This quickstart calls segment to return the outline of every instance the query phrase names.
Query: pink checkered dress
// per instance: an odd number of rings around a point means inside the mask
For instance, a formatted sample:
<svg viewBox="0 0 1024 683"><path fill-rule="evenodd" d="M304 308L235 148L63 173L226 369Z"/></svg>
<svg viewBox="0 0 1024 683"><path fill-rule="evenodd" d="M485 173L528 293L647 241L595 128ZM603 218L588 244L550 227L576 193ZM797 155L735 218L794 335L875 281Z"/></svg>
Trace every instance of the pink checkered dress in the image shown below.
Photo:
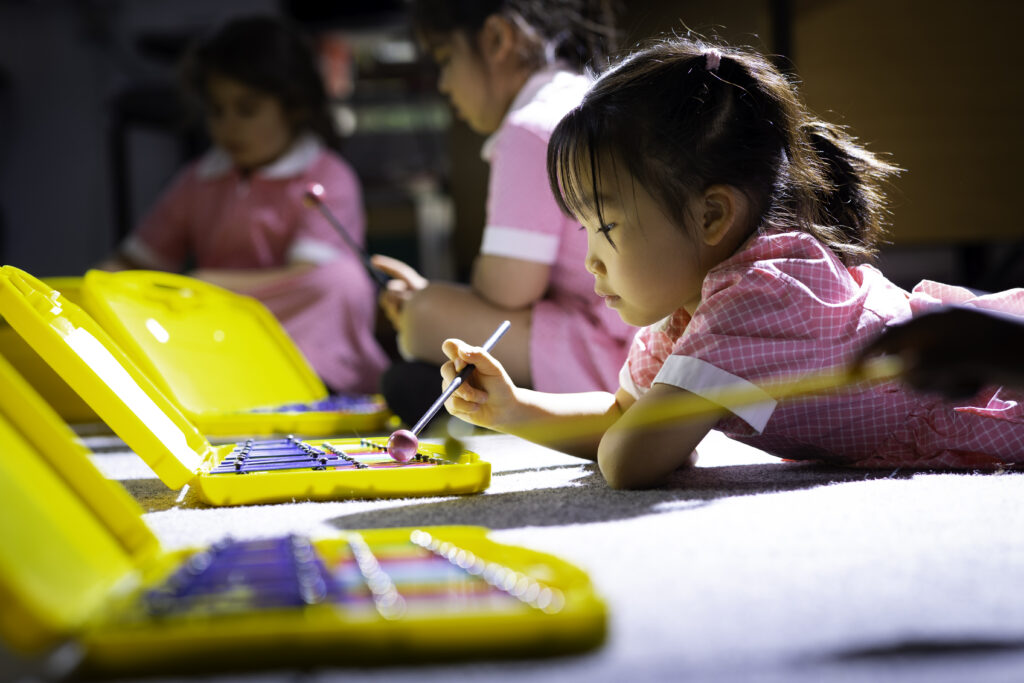
<svg viewBox="0 0 1024 683"><path fill-rule="evenodd" d="M924 281L909 294L891 284L872 266L845 267L829 249L805 232L756 234L741 250L709 272L702 287L702 301L691 318L683 309L637 334L619 378L623 388L638 397L656 382L674 385L699 395L711 395L718 388L744 382L757 387L779 377L794 378L844 363L888 324L940 304L959 303L1024 315L1024 289L977 297L965 289ZM990 469L1009 463L1024 463L1024 393L991 387L963 406L913 392L894 382L862 389L850 389L815 398L776 403L766 394L763 404L736 407L716 426L731 437L781 457L818 460L853 466Z"/></svg>
<svg viewBox="0 0 1024 683"><path fill-rule="evenodd" d="M179 271L191 258L196 268L226 270L269 269L299 263L316 264L316 268L241 292L260 300L276 317L322 379L333 391L366 393L378 391L379 376L388 365L388 358L375 339L376 290L357 257L323 215L304 204L303 195L312 182L318 182L325 188L324 201L357 243L364 243L365 225L361 187L351 165L311 135L301 137L282 157L248 177L243 177L224 150L216 147L182 170L120 249L137 264L159 270Z"/></svg>

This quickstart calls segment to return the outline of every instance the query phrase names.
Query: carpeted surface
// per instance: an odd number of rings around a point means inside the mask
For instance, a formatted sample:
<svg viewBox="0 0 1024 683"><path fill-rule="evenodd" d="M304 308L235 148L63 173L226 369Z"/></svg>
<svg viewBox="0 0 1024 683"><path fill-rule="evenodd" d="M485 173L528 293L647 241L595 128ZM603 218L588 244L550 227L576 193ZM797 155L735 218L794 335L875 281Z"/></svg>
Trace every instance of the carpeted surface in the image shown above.
<svg viewBox="0 0 1024 683"><path fill-rule="evenodd" d="M497 540L555 553L586 570L609 607L609 635L605 645L589 654L551 659L461 663L399 668L285 671L207 679L264 682L516 680L568 682L674 680L713 681L1024 681L1024 475L852 471L781 461L712 433L700 447L701 465L658 491L618 492L607 488L594 465L507 436L470 436L466 445L493 464L493 484L485 494L464 497L290 504L233 508L206 508L191 495L167 490L141 461L118 445L91 439L95 462L107 476L121 481L146 511L146 520L168 549L209 543L228 535L243 539L298 531L321 537L338 529L443 524L473 524L491 527ZM18 663L31 676L33 664Z"/></svg>

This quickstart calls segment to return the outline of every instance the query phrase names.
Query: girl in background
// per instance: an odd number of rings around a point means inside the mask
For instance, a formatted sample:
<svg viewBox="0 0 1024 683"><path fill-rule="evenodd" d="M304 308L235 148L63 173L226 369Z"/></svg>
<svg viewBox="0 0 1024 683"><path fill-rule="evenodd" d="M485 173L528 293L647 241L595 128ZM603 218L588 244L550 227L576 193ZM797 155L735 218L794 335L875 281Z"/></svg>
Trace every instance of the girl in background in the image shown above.
<svg viewBox="0 0 1024 683"><path fill-rule="evenodd" d="M449 97L456 112L474 131L488 135L481 154L490 164L485 228L469 286L427 281L407 265L384 256L375 257L374 264L395 278L380 300L397 332L399 349L406 358L426 362L394 365L385 376L382 390L392 408L409 423L414 422L437 396L437 368L445 359L439 346L449 335L482 340L505 318L513 324L500 345L508 371L517 383L546 391L611 390L634 331L603 305L582 266L585 244L578 238L579 223L560 212L545 175L547 141L561 116L578 104L591 81L583 70L603 65L608 29L596 0L417 0L413 5L414 27L440 68L438 89Z"/></svg>
<svg viewBox="0 0 1024 683"><path fill-rule="evenodd" d="M106 267L179 271L187 267L191 276L258 299L272 311L328 386L336 392L375 392L388 358L375 340L376 290L357 258L321 214L303 204L303 194L313 182L325 187L324 201L359 244L364 240L365 223L360 185L354 172L337 151L340 141L328 108L328 101L314 55L300 33L275 18L258 16L232 20L193 48L183 63L184 85L203 103L212 149L180 173Z"/></svg>
<svg viewBox="0 0 1024 683"><path fill-rule="evenodd" d="M1024 393L990 386L960 405L910 391L898 382L861 386L805 400L776 403L769 393L774 378L798 378L831 366L845 366L888 325L949 301L973 307L1024 313L1024 289L977 297L959 288L924 281L908 294L886 280L876 268L860 263L873 253L885 208L879 182L897 170L856 143L845 131L809 116L791 83L764 58L747 52L674 38L640 50L603 75L553 133L549 151L549 178L563 208L581 220L587 231L586 266L600 295L627 323L642 326L622 367L617 393L548 394L521 389L494 357L457 339L444 342L446 383L468 362L477 368L446 405L452 414L479 425L534 437L542 443L596 461L611 487L637 488L661 484L673 471L694 463L693 450L711 428L780 457L868 467L992 468L1024 460ZM642 426L662 400L689 394L713 416ZM722 386L763 392L764 401L754 406L713 404ZM586 415L603 426L593 437L560 438L558 424ZM546 420L551 427L538 439L530 424Z"/></svg>

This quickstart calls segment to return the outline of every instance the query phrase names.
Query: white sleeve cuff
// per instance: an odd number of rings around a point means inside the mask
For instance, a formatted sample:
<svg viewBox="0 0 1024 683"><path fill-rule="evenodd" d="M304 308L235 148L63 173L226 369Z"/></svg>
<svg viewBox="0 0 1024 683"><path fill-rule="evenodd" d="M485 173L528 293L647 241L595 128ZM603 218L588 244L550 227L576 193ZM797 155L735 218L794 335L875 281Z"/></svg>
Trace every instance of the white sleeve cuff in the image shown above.
<svg viewBox="0 0 1024 683"><path fill-rule="evenodd" d="M763 431L777 404L776 400L758 386L702 360L693 357L673 355L667 359L655 378L654 383L669 384L703 397L722 406L745 421L759 434ZM763 395L764 400L754 404L734 405L723 404L717 394L724 389L734 390L742 388L756 395Z"/></svg>
<svg viewBox="0 0 1024 683"><path fill-rule="evenodd" d="M628 362L620 368L618 379L621 388L636 399L639 399L641 392L633 380L630 372Z"/></svg>
<svg viewBox="0 0 1024 683"><path fill-rule="evenodd" d="M556 260L559 243L557 236L517 228L488 225L484 230L480 250L481 254L493 255L552 265Z"/></svg>
<svg viewBox="0 0 1024 683"><path fill-rule="evenodd" d="M335 260L342 253L335 246L321 241L300 238L294 242L288 252L286 259L288 263L309 263L320 265Z"/></svg>

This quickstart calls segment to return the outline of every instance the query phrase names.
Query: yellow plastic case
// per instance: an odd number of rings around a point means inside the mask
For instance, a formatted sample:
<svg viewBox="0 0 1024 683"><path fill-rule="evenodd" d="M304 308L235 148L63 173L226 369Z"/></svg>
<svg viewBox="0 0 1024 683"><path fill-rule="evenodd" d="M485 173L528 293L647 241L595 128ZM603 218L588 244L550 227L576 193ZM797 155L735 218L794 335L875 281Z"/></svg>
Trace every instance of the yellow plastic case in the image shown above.
<svg viewBox="0 0 1024 683"><path fill-rule="evenodd" d="M165 394L174 397L184 412L202 433L213 436L260 435L298 433L313 436L366 433L383 430L390 415L381 396L361 396L341 401L342 410L315 409L328 398L328 390L274 316L259 301L186 276L154 271L90 271L85 274L78 303L88 312Z"/></svg>
<svg viewBox="0 0 1024 683"><path fill-rule="evenodd" d="M0 317L0 352L42 396L66 422L74 424L93 424L100 423L100 419L92 409L53 371L23 339ZM81 277L45 278L47 285L59 291L70 301L80 304Z"/></svg>
<svg viewBox="0 0 1024 683"><path fill-rule="evenodd" d="M366 497L430 496L475 493L486 489L490 481L490 465L474 453L448 454L442 446L421 443L417 459L400 465L384 455L367 456L360 467L329 467L325 469L283 469L242 473L216 471L242 444L213 446L181 412L174 401L162 393L83 310L40 281L13 266L0 267L0 316L86 401L102 420L137 453L166 485L176 490L189 484L202 500L212 505L236 505L281 502L296 499L329 500ZM333 439L307 442L314 447L343 452L363 452L368 445L382 454L386 437L367 439Z"/></svg>
<svg viewBox="0 0 1024 683"><path fill-rule="evenodd" d="M436 527L342 531L338 537L311 541L294 537L230 543L166 553L142 518L139 506L121 487L101 476L66 425L8 364L0 358L0 382L17 390L0 393L0 502L0 636L15 651L40 657L51 651L63 667L74 654L76 674L117 675L328 663L358 665L491 656L533 656L576 652L598 646L606 635L606 610L583 571L553 556L493 542L481 527ZM259 573L282 557L257 555L259 562L217 560L238 546L295 548L284 559L315 568L314 576L296 571L290 584L266 583ZM203 585L203 572L213 566L219 572L205 592L181 587ZM292 603L271 599L293 591L303 598Z"/></svg>

